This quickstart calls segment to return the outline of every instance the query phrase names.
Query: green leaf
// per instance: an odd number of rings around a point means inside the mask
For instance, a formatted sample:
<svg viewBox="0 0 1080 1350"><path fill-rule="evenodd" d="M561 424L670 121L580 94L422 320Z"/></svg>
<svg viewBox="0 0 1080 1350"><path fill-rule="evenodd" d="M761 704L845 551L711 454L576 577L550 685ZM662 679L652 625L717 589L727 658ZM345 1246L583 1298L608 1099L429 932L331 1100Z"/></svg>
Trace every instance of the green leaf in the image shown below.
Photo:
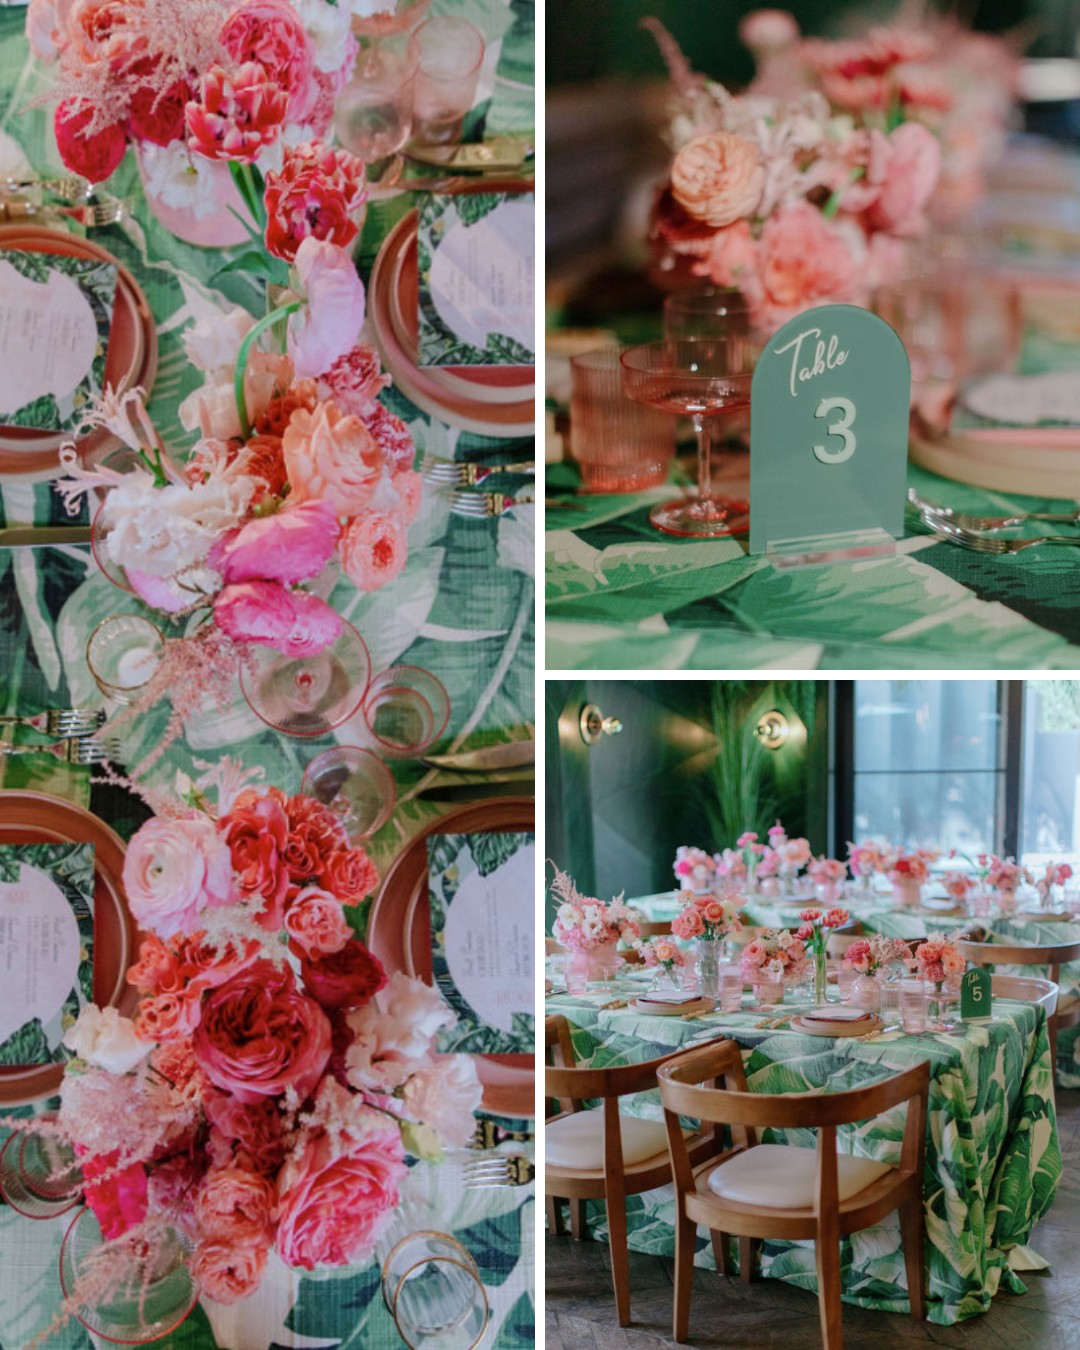
<svg viewBox="0 0 1080 1350"><path fill-rule="evenodd" d="M289 273L287 264L262 250L251 249L219 268L214 274L213 279L232 273L242 273L246 275L257 275L266 278L270 283L278 285L288 285Z"/></svg>

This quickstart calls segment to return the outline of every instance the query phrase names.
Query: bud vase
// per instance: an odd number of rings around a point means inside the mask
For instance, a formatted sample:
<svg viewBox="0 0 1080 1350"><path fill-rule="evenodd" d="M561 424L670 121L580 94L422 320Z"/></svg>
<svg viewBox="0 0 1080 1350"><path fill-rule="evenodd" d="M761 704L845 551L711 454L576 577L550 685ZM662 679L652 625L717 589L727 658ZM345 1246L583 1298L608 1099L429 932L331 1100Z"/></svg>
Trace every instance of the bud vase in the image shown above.
<svg viewBox="0 0 1080 1350"><path fill-rule="evenodd" d="M856 975L852 983L849 999L851 1005L871 1013L879 1013L881 1006L881 986L875 974L862 973Z"/></svg>
<svg viewBox="0 0 1080 1350"><path fill-rule="evenodd" d="M813 972L814 1002L816 1006L821 1006L827 1003L827 962L824 941L823 939L820 948L813 953Z"/></svg>
<svg viewBox="0 0 1080 1350"><path fill-rule="evenodd" d="M650 992L662 993L667 992L678 992L681 988L681 982L678 968L673 965L669 967L659 965L654 969L652 981L650 985Z"/></svg>
<svg viewBox="0 0 1080 1350"><path fill-rule="evenodd" d="M710 938L699 938L697 944L698 958L697 963L698 985L701 996L717 1000L719 993L720 940Z"/></svg>
<svg viewBox="0 0 1080 1350"><path fill-rule="evenodd" d="M192 157L179 177L169 169L169 157L174 152L143 142L136 146L136 158L147 204L152 215L174 237L203 248L229 248L245 243L251 237L241 217L248 217L243 202L226 163L208 161L198 156Z"/></svg>

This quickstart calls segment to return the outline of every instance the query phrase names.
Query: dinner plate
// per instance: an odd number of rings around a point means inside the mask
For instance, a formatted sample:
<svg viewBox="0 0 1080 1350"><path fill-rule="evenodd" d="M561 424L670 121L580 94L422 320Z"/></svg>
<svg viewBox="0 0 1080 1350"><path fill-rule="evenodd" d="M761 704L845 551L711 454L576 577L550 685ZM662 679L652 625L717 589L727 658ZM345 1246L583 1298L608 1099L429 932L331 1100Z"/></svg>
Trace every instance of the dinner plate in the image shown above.
<svg viewBox="0 0 1080 1350"><path fill-rule="evenodd" d="M848 1005L831 1005L826 1008L816 1008L802 1015L802 1018L817 1021L832 1021L853 1022L865 1020L870 1016L865 1010Z"/></svg>
<svg viewBox="0 0 1080 1350"><path fill-rule="evenodd" d="M106 362L106 383L120 390L140 385L149 392L157 370L158 348L156 325L147 298L129 270L115 257L96 244L63 231L33 226L12 225L0 227L0 248L92 258L116 264L118 271L116 298ZM58 450L62 442L70 438L69 433L0 426L0 477L48 480L59 472ZM92 463L120 443L108 430L100 427L76 442L85 463Z"/></svg>
<svg viewBox="0 0 1080 1350"><path fill-rule="evenodd" d="M366 944L389 971L398 970L429 983L433 982L428 881L427 839L430 835L501 832L532 832L535 827L535 801L532 797L498 798L462 806L438 818L412 839L394 860L371 907ZM534 1117L535 1056L530 1054L475 1055L478 1073L483 1087L482 1107L490 1113L517 1118Z"/></svg>
<svg viewBox="0 0 1080 1350"><path fill-rule="evenodd" d="M114 1006L129 1015L138 1001L138 992L126 982L125 973L135 959L140 935L127 907L122 881L125 845L106 824L76 804L40 793L18 790L0 790L0 844L35 843L92 843L95 850L94 959L94 998L99 1006ZM58 1063L17 1068L0 1068L0 1104L7 1107L25 1104L57 1093L63 1074L63 1065Z"/></svg>
<svg viewBox="0 0 1080 1350"><path fill-rule="evenodd" d="M713 1010L716 1005L713 999L705 997L700 997L691 1002L676 1004L649 1002L640 998L634 999L633 1008L640 1013L651 1016L672 1016L695 1015Z"/></svg>
<svg viewBox="0 0 1080 1350"><path fill-rule="evenodd" d="M534 428L534 399L530 387L517 402L489 403L472 392L457 395L432 378L430 371L417 367L414 354L395 332L393 312L395 276L399 251L406 246L410 230L415 238L417 212L412 211L396 224L383 242L372 271L368 293L368 302L375 338L386 367L404 394L417 406L438 420L476 434L502 438L531 435Z"/></svg>
<svg viewBox="0 0 1080 1350"><path fill-rule="evenodd" d="M860 1020L854 1022L814 1020L806 1016L793 1015L790 1022L791 1028L805 1034L832 1037L851 1037L867 1035L882 1030L884 1025L880 1018L873 1016L868 1016L865 1021Z"/></svg>

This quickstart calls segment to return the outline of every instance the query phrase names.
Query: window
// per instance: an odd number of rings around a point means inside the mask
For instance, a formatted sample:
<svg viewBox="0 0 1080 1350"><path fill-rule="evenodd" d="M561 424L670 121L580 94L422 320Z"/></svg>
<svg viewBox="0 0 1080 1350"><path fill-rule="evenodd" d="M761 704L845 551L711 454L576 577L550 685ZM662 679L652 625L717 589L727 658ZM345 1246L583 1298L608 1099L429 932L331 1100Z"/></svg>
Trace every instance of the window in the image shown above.
<svg viewBox="0 0 1080 1350"><path fill-rule="evenodd" d="M1080 681L1050 680L1024 683L1024 722L1020 824L1020 860L1033 871L1049 861L1069 861L1075 870L1080 870Z"/></svg>
<svg viewBox="0 0 1080 1350"><path fill-rule="evenodd" d="M880 836L903 846L933 846L969 854L1002 850L1005 831L1006 763L1004 686L992 680L910 680L854 681L851 709L851 755L853 771L851 802L852 837ZM1077 786L1080 718L1073 742L1073 792Z"/></svg>

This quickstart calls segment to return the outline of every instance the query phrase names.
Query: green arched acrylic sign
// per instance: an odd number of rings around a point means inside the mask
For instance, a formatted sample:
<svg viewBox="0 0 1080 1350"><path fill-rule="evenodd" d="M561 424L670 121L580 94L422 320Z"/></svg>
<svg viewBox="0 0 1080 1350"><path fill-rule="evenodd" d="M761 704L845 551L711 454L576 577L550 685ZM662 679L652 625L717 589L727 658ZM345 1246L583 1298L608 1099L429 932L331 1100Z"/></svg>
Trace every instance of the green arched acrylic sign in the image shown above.
<svg viewBox="0 0 1080 1350"><path fill-rule="evenodd" d="M830 305L809 310L789 321L767 342L757 365L752 385L750 552L789 549L797 542L879 529L897 538L903 530L911 368L901 339L889 325L869 311L848 305Z"/></svg>

